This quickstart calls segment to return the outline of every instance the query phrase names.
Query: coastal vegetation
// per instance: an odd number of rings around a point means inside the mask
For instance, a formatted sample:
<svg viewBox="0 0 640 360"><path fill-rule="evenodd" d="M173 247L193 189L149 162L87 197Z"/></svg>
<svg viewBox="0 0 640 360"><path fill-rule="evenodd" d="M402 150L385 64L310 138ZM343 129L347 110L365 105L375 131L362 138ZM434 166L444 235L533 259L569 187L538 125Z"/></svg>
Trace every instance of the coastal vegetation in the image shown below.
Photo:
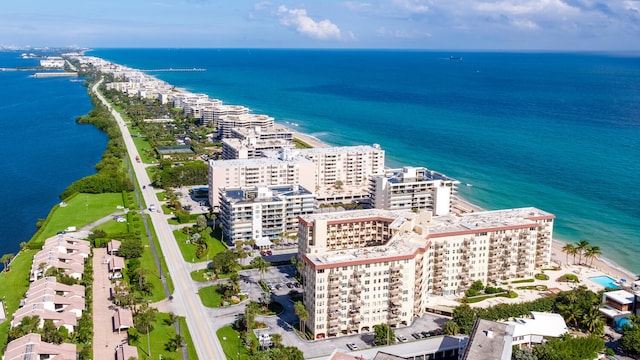
<svg viewBox="0 0 640 360"><path fill-rule="evenodd" d="M462 334L469 334L477 318L494 321L503 321L518 317L528 317L532 311L545 312L554 312L560 314L568 325L579 331L600 336L604 333L604 320L598 309L600 305L602 296L589 290L584 285L573 290L561 292L555 297L545 297L528 302L513 304L500 304L485 308L471 308L468 304L464 303L454 309L452 320Z"/></svg>
<svg viewBox="0 0 640 360"><path fill-rule="evenodd" d="M103 106L95 96L91 95L92 101L94 108L90 110L88 115L79 117L76 121L80 123L92 124L105 133L109 138L106 149L101 160L96 166L97 173L78 180L71 184L60 196L63 201L75 193L88 193L92 194L107 193L116 193L133 190L133 184L122 165L126 154L124 143L120 132L115 121L114 121L107 108Z"/></svg>
<svg viewBox="0 0 640 360"><path fill-rule="evenodd" d="M590 268L593 264L593 261L601 255L602 255L602 251L599 246L591 245L587 240L581 240L573 244L565 244L562 249L566 256L566 262L569 263L569 256L573 256L573 263L576 264L576 257L578 257L578 261L577 264L581 264L588 265ZM585 261L583 264L583 257Z"/></svg>

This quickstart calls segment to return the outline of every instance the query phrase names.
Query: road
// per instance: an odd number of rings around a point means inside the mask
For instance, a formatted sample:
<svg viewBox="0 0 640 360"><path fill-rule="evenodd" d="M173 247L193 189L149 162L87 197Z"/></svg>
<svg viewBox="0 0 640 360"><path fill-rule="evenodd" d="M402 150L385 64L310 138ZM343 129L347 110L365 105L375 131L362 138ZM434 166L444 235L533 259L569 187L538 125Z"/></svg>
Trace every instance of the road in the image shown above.
<svg viewBox="0 0 640 360"><path fill-rule="evenodd" d="M198 289L190 277L191 268L185 264L174 236L164 214L150 211L149 216L154 227L163 253L175 287L171 307L175 314L185 316L197 354L200 359L206 359L221 360L226 358L216 335L217 327L213 325L214 320L207 308L203 306L197 293ZM97 90L102 81L102 79L93 86L92 90L115 118L122 134L132 168L140 184L145 186L151 183L144 164L137 162L136 158L139 154L132 139L130 132L121 116L111 106ZM146 204L155 204L159 208L155 191L152 187L146 186L141 192Z"/></svg>

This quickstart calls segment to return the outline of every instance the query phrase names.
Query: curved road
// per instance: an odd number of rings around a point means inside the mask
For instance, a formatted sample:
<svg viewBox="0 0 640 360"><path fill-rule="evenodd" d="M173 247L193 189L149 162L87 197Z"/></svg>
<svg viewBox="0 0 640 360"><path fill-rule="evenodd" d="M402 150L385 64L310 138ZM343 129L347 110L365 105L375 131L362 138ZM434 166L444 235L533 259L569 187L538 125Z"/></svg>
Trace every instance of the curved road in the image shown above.
<svg viewBox="0 0 640 360"><path fill-rule="evenodd" d="M163 213L150 212L149 216L155 229L159 242L175 287L171 307L175 313L186 317L187 322L195 348L200 359L222 360L226 358L216 335L217 326L214 326L211 312L203 306L197 293L198 289L190 277L191 267L184 262L173 233ZM151 183L144 164L136 161L136 157L139 155L126 124L118 112L114 110L111 106L97 90L102 81L102 79L93 86L92 90L113 115L117 122L121 131L133 169L140 184L146 185ZM151 187L147 187L141 191L146 204L159 204L155 192Z"/></svg>

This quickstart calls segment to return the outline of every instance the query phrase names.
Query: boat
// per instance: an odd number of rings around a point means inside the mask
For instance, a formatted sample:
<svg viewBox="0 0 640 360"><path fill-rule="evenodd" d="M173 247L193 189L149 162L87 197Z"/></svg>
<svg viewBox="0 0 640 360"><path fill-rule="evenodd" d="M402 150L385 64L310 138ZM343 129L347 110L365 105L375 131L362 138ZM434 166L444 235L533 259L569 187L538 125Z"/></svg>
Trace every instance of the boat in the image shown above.
<svg viewBox="0 0 640 360"><path fill-rule="evenodd" d="M453 60L462 60L462 57L456 56L450 56L450 58L448 59Z"/></svg>

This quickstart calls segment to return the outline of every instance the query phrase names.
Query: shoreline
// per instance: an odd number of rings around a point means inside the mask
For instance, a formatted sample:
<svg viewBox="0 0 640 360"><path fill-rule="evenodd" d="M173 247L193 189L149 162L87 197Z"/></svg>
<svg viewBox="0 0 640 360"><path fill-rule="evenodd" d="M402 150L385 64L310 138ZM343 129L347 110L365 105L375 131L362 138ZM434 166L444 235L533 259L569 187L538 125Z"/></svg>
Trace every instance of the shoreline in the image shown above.
<svg viewBox="0 0 640 360"><path fill-rule="evenodd" d="M633 281L638 277L630 270L619 265L610 259L606 258L604 254L593 260L592 268L616 277L616 281L622 278ZM297 138L313 147L317 147L324 148L332 146L313 136L299 131L292 127L280 122L274 122L274 126L281 129L286 129L292 132L294 138ZM561 251L563 246L572 242L556 238L552 238L551 255L551 262L557 264L561 267L566 266L588 266L564 261L565 253ZM457 205L453 211L459 213L465 212L486 211L487 210L463 198L458 195ZM175 88L176 91L186 93L194 93L186 88ZM147 75L164 82L153 75ZM215 96L212 94L205 94L208 96Z"/></svg>

